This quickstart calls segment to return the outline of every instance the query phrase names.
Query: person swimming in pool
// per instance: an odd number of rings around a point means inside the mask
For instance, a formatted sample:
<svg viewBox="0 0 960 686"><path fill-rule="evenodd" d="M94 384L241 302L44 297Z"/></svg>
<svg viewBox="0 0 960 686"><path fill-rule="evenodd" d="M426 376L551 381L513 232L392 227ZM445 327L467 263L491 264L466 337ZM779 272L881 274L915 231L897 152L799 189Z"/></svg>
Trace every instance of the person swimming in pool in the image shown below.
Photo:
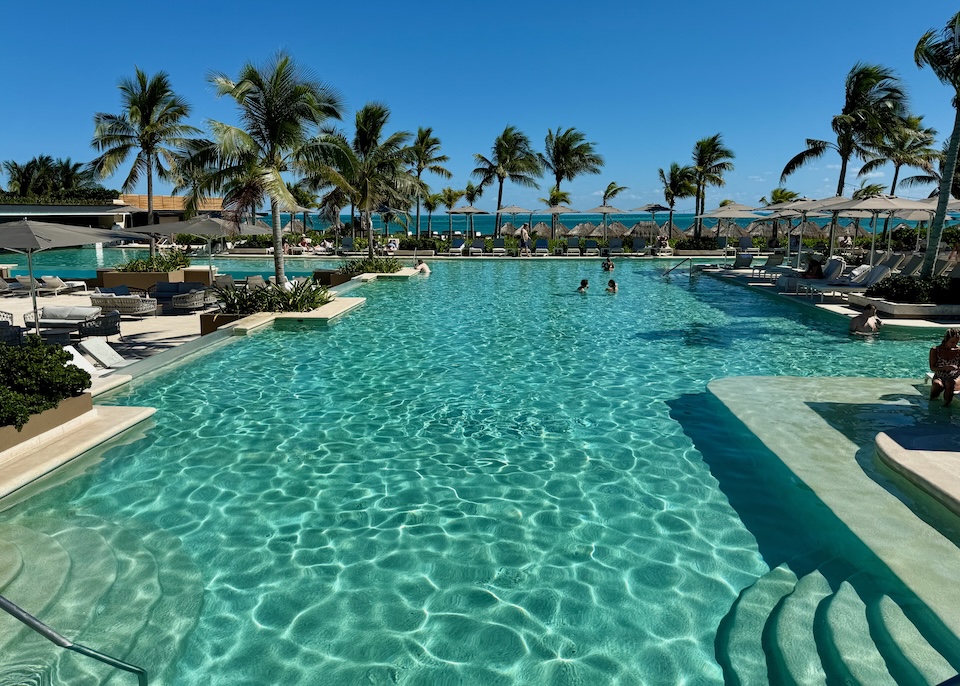
<svg viewBox="0 0 960 686"><path fill-rule="evenodd" d="M418 272L424 275L429 275L431 271L429 267L422 259L418 259L414 268Z"/></svg>
<svg viewBox="0 0 960 686"><path fill-rule="evenodd" d="M578 288L577 292L582 294L586 294L588 287L589 289L589 284L587 279L582 279Z"/></svg>
<svg viewBox="0 0 960 686"><path fill-rule="evenodd" d="M607 284L606 292L613 293L618 293L618 286L616 280L610 279Z"/></svg>
<svg viewBox="0 0 960 686"><path fill-rule="evenodd" d="M605 261L602 263L602 267L603 271L612 271L615 269L615 265L608 256Z"/></svg>

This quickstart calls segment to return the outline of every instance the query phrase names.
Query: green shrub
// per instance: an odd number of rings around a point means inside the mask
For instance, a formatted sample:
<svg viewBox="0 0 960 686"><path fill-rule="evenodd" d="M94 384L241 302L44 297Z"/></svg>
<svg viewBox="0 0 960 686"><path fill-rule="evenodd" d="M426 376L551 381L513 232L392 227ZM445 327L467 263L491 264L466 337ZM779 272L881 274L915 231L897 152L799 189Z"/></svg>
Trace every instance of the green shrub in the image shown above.
<svg viewBox="0 0 960 686"><path fill-rule="evenodd" d="M390 257L375 257L353 260L342 263L336 271L340 274L345 274L352 277L364 273L394 273L400 271L402 264L396 258Z"/></svg>
<svg viewBox="0 0 960 686"><path fill-rule="evenodd" d="M912 276L892 275L872 286L866 291L866 296L886 300L892 302L922 304L926 303L945 304L960 304L960 284L955 279L951 279L941 276L937 277L923 278Z"/></svg>
<svg viewBox="0 0 960 686"><path fill-rule="evenodd" d="M174 271L190 266L190 258L181 250L174 249L160 252L149 258L136 259L117 265L115 269L121 272L165 272Z"/></svg>
<svg viewBox="0 0 960 686"><path fill-rule="evenodd" d="M225 314L248 315L264 312L308 312L330 302L332 298L326 288L307 281L297 281L289 289L270 284L261 288L248 289L231 286L214 288L220 310Z"/></svg>
<svg viewBox="0 0 960 686"><path fill-rule="evenodd" d="M402 250L433 250L440 253L446 242L438 238L426 237L422 237L418 239L413 237L400 238L399 248Z"/></svg>
<svg viewBox="0 0 960 686"><path fill-rule="evenodd" d="M73 358L59 346L47 345L37 336L27 336L23 345L19 346L0 345L0 426L14 425L19 431L32 415L56 407L62 400L78 395L91 386L91 376L74 365L66 365Z"/></svg>
<svg viewBox="0 0 960 686"><path fill-rule="evenodd" d="M677 240L673 247L679 250L718 250L716 238L711 236L702 236L698 238L686 238Z"/></svg>
<svg viewBox="0 0 960 686"><path fill-rule="evenodd" d="M175 234L175 242L179 245L204 245L207 243L207 239L203 237L190 234Z"/></svg>
<svg viewBox="0 0 960 686"><path fill-rule="evenodd" d="M273 239L271 234L264 234L262 235L258 235L246 237L242 242L237 242L235 247L254 248L262 248L273 247Z"/></svg>

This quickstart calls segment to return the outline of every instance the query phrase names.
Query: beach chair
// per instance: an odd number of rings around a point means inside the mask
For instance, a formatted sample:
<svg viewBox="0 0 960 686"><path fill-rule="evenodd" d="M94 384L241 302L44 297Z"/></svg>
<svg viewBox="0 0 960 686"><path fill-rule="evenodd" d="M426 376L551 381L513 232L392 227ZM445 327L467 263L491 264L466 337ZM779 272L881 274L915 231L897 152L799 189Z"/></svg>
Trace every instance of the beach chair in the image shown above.
<svg viewBox="0 0 960 686"><path fill-rule="evenodd" d="M478 238L473 240L469 248L469 255L482 255L484 252L485 242L483 238Z"/></svg>
<svg viewBox="0 0 960 686"><path fill-rule="evenodd" d="M245 283L246 288L250 290L258 288L263 288L267 287L267 283L261 275L251 275L246 278Z"/></svg>
<svg viewBox="0 0 960 686"><path fill-rule="evenodd" d="M236 283L232 275L228 274L222 275L215 275L214 280L214 286L221 288L236 288Z"/></svg>
<svg viewBox="0 0 960 686"><path fill-rule="evenodd" d="M905 261L906 257L905 255L891 252L891 253L885 255L882 261L875 264L875 266L885 266L892 270L896 270L899 266L899 265Z"/></svg>
<svg viewBox="0 0 960 686"><path fill-rule="evenodd" d="M454 239L449 249L447 254L450 256L462 256L464 250L465 242L462 238Z"/></svg>
<svg viewBox="0 0 960 686"><path fill-rule="evenodd" d="M501 256L506 256L507 252L505 246L505 238L498 238L494 239L492 253L494 257Z"/></svg>
<svg viewBox="0 0 960 686"><path fill-rule="evenodd" d="M345 255L354 252L354 244L352 236L346 236L342 239L339 251L339 255Z"/></svg>
<svg viewBox="0 0 960 686"><path fill-rule="evenodd" d="M769 278L768 270L781 265L784 259L784 255L780 254L776 254L772 255L769 255L766 260L762 265L753 266L751 270L751 277L755 277L759 278L766 274Z"/></svg>
<svg viewBox="0 0 960 686"><path fill-rule="evenodd" d="M43 288L43 284L38 281L38 280L27 275L28 276L16 276L16 281L20 284L22 288L28 291L32 288L39 294Z"/></svg>
<svg viewBox="0 0 960 686"><path fill-rule="evenodd" d="M866 272L864 278L857 283L839 283L835 281L826 284L819 282L803 284L802 287L810 291L811 296L814 292L820 293L821 302L826 294L834 294L842 297L853 293L857 294L862 293L875 284L890 276L893 270L884 265L878 265Z"/></svg>
<svg viewBox="0 0 960 686"><path fill-rule="evenodd" d="M67 363L87 372L91 377L95 378L104 374L105 370L96 368L72 345L64 345L62 349L71 356L71 361Z"/></svg>
<svg viewBox="0 0 960 686"><path fill-rule="evenodd" d="M93 358L98 364L107 369L115 369L124 367L134 363L136 361L126 359L117 353L106 340L92 339L78 343L77 347L83 352Z"/></svg>
<svg viewBox="0 0 960 686"><path fill-rule="evenodd" d="M898 268L893 269L894 273L903 276L912 276L916 274L922 265L923 259L923 255L915 254L910 256L900 264Z"/></svg>
<svg viewBox="0 0 960 686"><path fill-rule="evenodd" d="M755 252L759 253L759 249L753 248L753 241L752 237L748 236L744 236L739 238L738 245L738 253L750 253Z"/></svg>
<svg viewBox="0 0 960 686"><path fill-rule="evenodd" d="M3 279L0 279L0 296L25 295L27 292L19 282L12 283L12 284Z"/></svg>
<svg viewBox="0 0 960 686"><path fill-rule="evenodd" d="M751 267L753 255L746 253L738 253L732 265L724 266L725 269L746 269Z"/></svg>
<svg viewBox="0 0 960 686"><path fill-rule="evenodd" d="M87 284L85 281L77 280L65 281L56 276L41 276L40 279L43 284L43 289L48 292L52 292L56 295L63 291L72 292L77 290L88 291Z"/></svg>
<svg viewBox="0 0 960 686"><path fill-rule="evenodd" d="M567 243L566 256L580 256L581 252L579 238L580 237L572 236L568 238Z"/></svg>
<svg viewBox="0 0 960 686"><path fill-rule="evenodd" d="M932 276L939 276L946 275L956 263L945 258L938 258L935 263Z"/></svg>
<svg viewBox="0 0 960 686"><path fill-rule="evenodd" d="M623 246L623 242L621 238L610 238L608 245L608 255L622 255L624 252Z"/></svg>
<svg viewBox="0 0 960 686"><path fill-rule="evenodd" d="M646 238L637 238L633 240L633 244L632 248L634 254L639 255L644 255L646 252Z"/></svg>
<svg viewBox="0 0 960 686"><path fill-rule="evenodd" d="M585 243L584 256L599 256L600 254L598 244L596 240L586 240Z"/></svg>
<svg viewBox="0 0 960 686"><path fill-rule="evenodd" d="M542 238L538 238L535 243L534 256L544 256L549 255L548 240Z"/></svg>
<svg viewBox="0 0 960 686"><path fill-rule="evenodd" d="M21 327L13 325L14 317L12 313L0 311L0 343L4 343L10 345L18 345L21 343L23 334L25 329Z"/></svg>

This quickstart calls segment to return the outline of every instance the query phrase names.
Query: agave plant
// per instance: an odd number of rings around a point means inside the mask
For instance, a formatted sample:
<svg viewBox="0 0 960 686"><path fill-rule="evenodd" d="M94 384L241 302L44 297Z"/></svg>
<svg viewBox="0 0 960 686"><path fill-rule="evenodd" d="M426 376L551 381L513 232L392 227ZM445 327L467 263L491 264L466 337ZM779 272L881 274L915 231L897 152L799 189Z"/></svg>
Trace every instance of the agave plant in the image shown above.
<svg viewBox="0 0 960 686"><path fill-rule="evenodd" d="M261 312L308 312L331 301L332 297L325 287L317 285L309 281L298 281L282 287L272 283L263 288L246 289L229 286L214 288L220 310L223 314L249 315Z"/></svg>

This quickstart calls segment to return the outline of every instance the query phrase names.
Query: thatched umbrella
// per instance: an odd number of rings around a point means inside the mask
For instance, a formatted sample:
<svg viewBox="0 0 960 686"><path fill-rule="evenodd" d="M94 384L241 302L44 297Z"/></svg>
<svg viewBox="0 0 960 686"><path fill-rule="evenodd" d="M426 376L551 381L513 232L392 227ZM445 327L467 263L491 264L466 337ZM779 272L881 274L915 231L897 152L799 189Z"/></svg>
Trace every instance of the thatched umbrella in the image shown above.
<svg viewBox="0 0 960 686"><path fill-rule="evenodd" d="M551 231L551 227L546 223L541 221L534 225L531 231L531 233L541 237L549 235Z"/></svg>
<svg viewBox="0 0 960 686"><path fill-rule="evenodd" d="M651 240L659 235L659 227L654 221L642 221L640 222L636 222L629 230L629 235L633 237L643 237Z"/></svg>

